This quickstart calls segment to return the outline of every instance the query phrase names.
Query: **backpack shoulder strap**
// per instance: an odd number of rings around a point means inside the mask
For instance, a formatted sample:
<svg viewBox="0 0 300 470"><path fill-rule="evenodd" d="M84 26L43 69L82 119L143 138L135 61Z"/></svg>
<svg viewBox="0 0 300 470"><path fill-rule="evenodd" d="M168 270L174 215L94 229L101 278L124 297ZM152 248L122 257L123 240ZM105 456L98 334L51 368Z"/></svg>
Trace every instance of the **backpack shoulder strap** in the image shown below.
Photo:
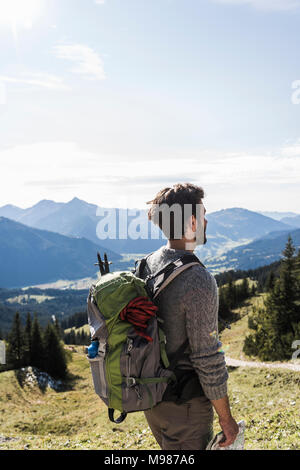
<svg viewBox="0 0 300 470"><path fill-rule="evenodd" d="M186 254L182 256L175 261L171 263L164 268L153 276L154 282L152 288L153 296L153 300L159 295L166 286L180 274L187 269L195 265L201 265L205 270L206 268L196 255L192 254ZM178 361L182 356L186 350L189 345L189 341L188 337L184 343L183 343L170 360L169 370L174 371L177 365Z"/></svg>
<svg viewBox="0 0 300 470"><path fill-rule="evenodd" d="M146 278L147 283L151 281L151 288L153 299L155 299L167 285L171 282L180 274L187 269L195 265L200 264L206 269L197 256L191 253L192 254L185 254L176 260L170 263L164 268L158 272L153 275Z"/></svg>
<svg viewBox="0 0 300 470"><path fill-rule="evenodd" d="M133 271L131 272L136 276L140 278L142 276L144 269L145 268L148 257L150 257L153 253L153 252L149 254L144 258L140 259L136 261L135 262L135 267Z"/></svg>
<svg viewBox="0 0 300 470"><path fill-rule="evenodd" d="M186 254L182 256L173 262L169 264L164 268L157 273L145 279L153 282L152 287L153 300L157 297L168 284L184 271L189 268L195 265L200 265L206 269L206 268L196 255L192 254ZM189 345L189 340L188 337L184 343L183 343L170 360L169 370L174 371L177 365L178 361L184 353Z"/></svg>

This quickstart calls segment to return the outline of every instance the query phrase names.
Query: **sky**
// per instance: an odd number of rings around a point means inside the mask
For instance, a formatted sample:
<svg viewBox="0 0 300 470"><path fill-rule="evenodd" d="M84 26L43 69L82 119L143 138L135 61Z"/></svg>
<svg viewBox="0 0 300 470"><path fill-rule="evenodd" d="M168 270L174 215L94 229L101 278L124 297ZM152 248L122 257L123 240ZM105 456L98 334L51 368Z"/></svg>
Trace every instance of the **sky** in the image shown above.
<svg viewBox="0 0 300 470"><path fill-rule="evenodd" d="M42 199L66 202L76 197L101 206L145 208L148 201L161 189L179 182L190 182L204 187L207 213L235 206L257 211L299 211L300 189L300 0L25 0L0 0L0 205L13 204L23 208L32 206Z"/></svg>

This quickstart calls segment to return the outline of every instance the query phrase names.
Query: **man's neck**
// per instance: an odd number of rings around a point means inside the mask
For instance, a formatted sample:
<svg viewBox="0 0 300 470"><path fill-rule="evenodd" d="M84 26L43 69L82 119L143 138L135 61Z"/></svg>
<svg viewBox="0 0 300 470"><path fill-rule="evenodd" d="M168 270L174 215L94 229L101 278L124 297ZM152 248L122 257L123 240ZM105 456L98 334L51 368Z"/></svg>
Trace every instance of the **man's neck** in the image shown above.
<svg viewBox="0 0 300 470"><path fill-rule="evenodd" d="M193 247L192 243L189 242L185 239L182 239L178 240L168 240L167 244L167 248L178 250L184 250L193 253L195 248Z"/></svg>

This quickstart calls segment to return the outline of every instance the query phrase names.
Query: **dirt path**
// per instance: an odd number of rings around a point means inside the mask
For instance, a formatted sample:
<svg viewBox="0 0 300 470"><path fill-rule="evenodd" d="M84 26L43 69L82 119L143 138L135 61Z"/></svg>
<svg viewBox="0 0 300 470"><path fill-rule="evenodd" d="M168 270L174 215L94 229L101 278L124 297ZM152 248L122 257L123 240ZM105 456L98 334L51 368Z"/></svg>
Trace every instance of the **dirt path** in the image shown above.
<svg viewBox="0 0 300 470"><path fill-rule="evenodd" d="M251 361L247 361L234 359L229 357L225 355L226 364L229 366L234 367L253 367L257 368L280 369L285 369L290 370L296 372L300 372L300 365L299 361L298 361L294 363L270 363Z"/></svg>

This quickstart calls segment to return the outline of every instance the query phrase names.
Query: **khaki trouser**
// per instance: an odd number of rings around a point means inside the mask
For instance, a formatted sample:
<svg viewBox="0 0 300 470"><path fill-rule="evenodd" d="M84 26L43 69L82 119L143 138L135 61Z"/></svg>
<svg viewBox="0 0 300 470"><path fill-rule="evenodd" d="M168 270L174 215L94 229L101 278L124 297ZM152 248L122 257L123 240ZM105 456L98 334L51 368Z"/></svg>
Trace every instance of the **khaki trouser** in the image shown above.
<svg viewBox="0 0 300 470"><path fill-rule="evenodd" d="M172 402L161 402L152 409L144 412L149 425L155 438L162 450L204 450L210 440L213 436L213 409L210 401L204 395L190 400L189 402L179 405Z"/></svg>

